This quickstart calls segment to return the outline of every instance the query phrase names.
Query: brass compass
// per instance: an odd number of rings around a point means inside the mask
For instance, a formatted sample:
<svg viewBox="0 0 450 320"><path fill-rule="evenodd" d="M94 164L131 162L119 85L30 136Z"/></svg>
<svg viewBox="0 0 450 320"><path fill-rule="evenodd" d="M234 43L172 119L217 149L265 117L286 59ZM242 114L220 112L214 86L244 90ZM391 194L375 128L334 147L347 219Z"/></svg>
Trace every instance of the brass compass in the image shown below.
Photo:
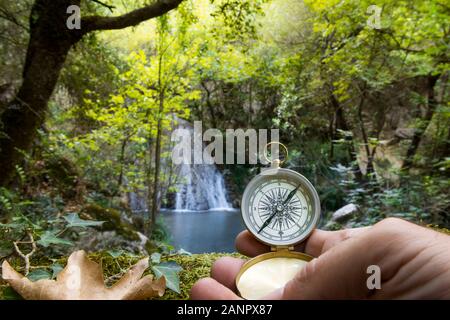
<svg viewBox="0 0 450 320"><path fill-rule="evenodd" d="M282 161L278 159L269 160L266 154L267 148L271 143L265 147L264 155L271 164L270 168L264 170L250 181L245 190L242 198L241 207L242 218L247 229L257 240L271 247L272 252L255 257L244 264L236 279L236 284L243 298L256 298L258 293L250 292L242 292L244 287L250 287L251 283L243 284L243 278L248 278L248 281L263 283L268 282L275 286L278 280L280 286L284 280L288 279L291 275L281 274L282 270L270 270L277 267L275 261L277 260L263 262L269 259L278 259L277 261L283 264L281 268L295 274L296 271L313 258L305 254L293 251L295 245L306 239L314 229L319 221L321 208L318 194L313 185L302 175L292 170L280 168ZM250 269L258 269L265 270L266 275L261 275L253 279L255 275L249 275ZM283 148L286 160L288 153L287 149L282 143L277 143ZM270 277L272 271L277 278L275 282L264 277ZM265 290L270 290L270 284ZM257 264L264 263L254 268Z"/></svg>

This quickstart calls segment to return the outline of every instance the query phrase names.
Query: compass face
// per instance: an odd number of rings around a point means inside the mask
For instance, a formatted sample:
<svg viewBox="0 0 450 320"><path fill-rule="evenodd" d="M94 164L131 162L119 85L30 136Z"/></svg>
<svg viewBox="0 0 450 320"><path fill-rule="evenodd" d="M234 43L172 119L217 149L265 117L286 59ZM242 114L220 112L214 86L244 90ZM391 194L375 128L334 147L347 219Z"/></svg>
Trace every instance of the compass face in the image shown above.
<svg viewBox="0 0 450 320"><path fill-rule="evenodd" d="M242 203L242 216L248 230L258 239L264 243L274 246L286 245L287 246L293 245L303 240L310 234L317 224L320 214L320 202L316 191L312 185L306 178L294 171L286 169L267 169L251 181L244 192Z"/></svg>

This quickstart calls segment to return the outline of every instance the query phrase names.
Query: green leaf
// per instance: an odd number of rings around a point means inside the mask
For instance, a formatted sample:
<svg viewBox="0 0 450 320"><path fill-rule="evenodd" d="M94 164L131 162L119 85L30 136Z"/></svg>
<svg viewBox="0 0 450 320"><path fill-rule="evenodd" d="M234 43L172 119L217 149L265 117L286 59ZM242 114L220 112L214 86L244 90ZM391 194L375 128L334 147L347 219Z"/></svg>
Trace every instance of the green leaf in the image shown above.
<svg viewBox="0 0 450 320"><path fill-rule="evenodd" d="M161 254L157 252L155 252L151 254L150 259L151 263L154 264L159 264L161 261Z"/></svg>
<svg viewBox="0 0 450 320"><path fill-rule="evenodd" d="M7 224L0 223L0 228L9 228L14 229L24 227L24 225L19 223L14 223L14 222L12 223L5 223Z"/></svg>
<svg viewBox="0 0 450 320"><path fill-rule="evenodd" d="M124 254L124 250L120 250L120 249L118 250L108 250L107 252L111 257L115 259L116 258Z"/></svg>
<svg viewBox="0 0 450 320"><path fill-rule="evenodd" d="M23 298L11 287L8 286L4 288L2 294L2 299L7 300L23 300Z"/></svg>
<svg viewBox="0 0 450 320"><path fill-rule="evenodd" d="M157 242L156 245L161 249L164 254L169 254L174 250L174 246L172 246L172 245L160 242Z"/></svg>
<svg viewBox="0 0 450 320"><path fill-rule="evenodd" d="M182 248L180 248L177 252L178 255L185 255L190 256L193 254L187 251Z"/></svg>
<svg viewBox="0 0 450 320"><path fill-rule="evenodd" d="M0 258L2 258L9 255L14 251L14 247L11 241L2 241L4 240L0 241Z"/></svg>
<svg viewBox="0 0 450 320"><path fill-rule="evenodd" d="M84 228L88 227L101 226L104 222L105 221L100 221L86 220L79 218L79 217L77 213L71 213L63 217L67 222L67 226L68 228L75 227L79 227Z"/></svg>
<svg viewBox="0 0 450 320"><path fill-rule="evenodd" d="M40 238L37 242L39 244L45 247L49 247L48 246L53 244L58 245L74 245L71 241L60 238L56 236L54 232L50 231L47 230Z"/></svg>
<svg viewBox="0 0 450 320"><path fill-rule="evenodd" d="M52 274L51 278L54 279L56 278L59 273L63 270L63 266L58 263L54 263L51 267L52 271Z"/></svg>
<svg viewBox="0 0 450 320"><path fill-rule="evenodd" d="M171 261L169 262L164 262L158 265L152 266L152 270L158 279L162 276L164 276L166 280L166 287L180 294L180 284L179 273L183 268L175 262Z"/></svg>
<svg viewBox="0 0 450 320"><path fill-rule="evenodd" d="M44 269L36 269L29 273L27 276L28 279L34 282L43 279L50 279L52 276L52 274L46 270Z"/></svg>

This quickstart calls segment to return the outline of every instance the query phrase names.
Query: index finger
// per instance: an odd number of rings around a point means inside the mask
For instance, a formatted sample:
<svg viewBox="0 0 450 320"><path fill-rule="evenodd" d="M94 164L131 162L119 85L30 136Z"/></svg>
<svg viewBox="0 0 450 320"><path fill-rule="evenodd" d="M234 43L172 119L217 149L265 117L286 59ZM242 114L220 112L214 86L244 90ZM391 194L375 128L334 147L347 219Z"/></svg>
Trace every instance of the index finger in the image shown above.
<svg viewBox="0 0 450 320"><path fill-rule="evenodd" d="M361 228L347 229L336 231L327 231L316 229L312 232L308 239L295 247L296 252L297 251L303 252L314 257L316 257L341 242L365 232L371 227L363 227ZM236 248L240 253L250 257L253 257L270 251L270 247L260 242L246 230L238 235L236 239Z"/></svg>

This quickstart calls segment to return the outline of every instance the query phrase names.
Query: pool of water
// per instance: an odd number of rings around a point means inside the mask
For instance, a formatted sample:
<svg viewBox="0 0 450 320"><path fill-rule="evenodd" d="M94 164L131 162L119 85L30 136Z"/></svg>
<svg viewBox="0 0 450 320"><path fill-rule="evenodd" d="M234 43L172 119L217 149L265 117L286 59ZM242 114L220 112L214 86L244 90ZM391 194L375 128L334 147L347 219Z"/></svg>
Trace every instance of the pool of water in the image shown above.
<svg viewBox="0 0 450 320"><path fill-rule="evenodd" d="M162 211L161 215L168 229L171 238L169 242L178 249L182 248L192 253L225 252L235 252L235 238L238 233L245 229L239 210L215 210L213 211Z"/></svg>

